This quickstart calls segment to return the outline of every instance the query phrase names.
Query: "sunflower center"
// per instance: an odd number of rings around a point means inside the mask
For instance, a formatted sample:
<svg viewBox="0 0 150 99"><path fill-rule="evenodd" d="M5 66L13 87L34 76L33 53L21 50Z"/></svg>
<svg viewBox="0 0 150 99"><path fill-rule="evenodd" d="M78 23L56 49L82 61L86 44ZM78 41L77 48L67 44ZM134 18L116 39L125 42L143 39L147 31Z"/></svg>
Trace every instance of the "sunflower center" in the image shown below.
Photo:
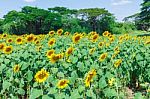
<svg viewBox="0 0 150 99"><path fill-rule="evenodd" d="M11 48L6 48L6 52L10 52L11 50Z"/></svg>
<svg viewBox="0 0 150 99"><path fill-rule="evenodd" d="M65 80L60 82L60 86L62 86L67 83L66 82Z"/></svg>
<svg viewBox="0 0 150 99"><path fill-rule="evenodd" d="M106 57L106 55L102 55L101 59L105 59Z"/></svg>
<svg viewBox="0 0 150 99"><path fill-rule="evenodd" d="M46 74L43 72L39 74L38 77L40 79L44 79L42 78L46 77Z"/></svg>
<svg viewBox="0 0 150 99"><path fill-rule="evenodd" d="M0 49L3 49L4 47L4 45L2 44L0 44Z"/></svg>
<svg viewBox="0 0 150 99"><path fill-rule="evenodd" d="M75 37L75 41L78 41L80 38L80 36L76 36L78 37Z"/></svg>

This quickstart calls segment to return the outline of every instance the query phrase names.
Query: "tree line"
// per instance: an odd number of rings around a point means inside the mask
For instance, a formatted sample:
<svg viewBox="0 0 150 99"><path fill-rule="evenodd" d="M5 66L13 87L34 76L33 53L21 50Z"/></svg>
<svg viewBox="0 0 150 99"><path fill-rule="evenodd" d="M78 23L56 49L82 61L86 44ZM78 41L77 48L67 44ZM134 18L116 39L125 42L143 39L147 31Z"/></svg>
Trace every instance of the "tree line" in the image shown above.
<svg viewBox="0 0 150 99"><path fill-rule="evenodd" d="M138 13L136 13L130 16L124 18L124 21L127 22L132 21L135 25L138 30L150 31L150 0L143 0L143 3L141 3L141 11Z"/></svg>
<svg viewBox="0 0 150 99"><path fill-rule="evenodd" d="M116 22L116 19L114 15L104 8L96 8L78 9L80 10L75 9L71 9L64 7L57 7L45 9L43 9L36 7L26 6L21 9L21 11L17 11L13 10L4 15L3 19L0 19L0 33L5 33L21 35L22 34L31 34L29 33L38 34L45 34L49 32L51 30L56 30L61 28L72 33L77 32L85 32L87 33L91 31L96 31L100 34L101 34L105 31L109 31L112 33L127 33L137 29L141 29L142 28L137 28L139 24L135 24L135 22L126 21L130 18L128 17L127 17L123 20L125 20L124 24L123 22ZM140 24L140 26L143 25L141 22L145 22L143 24L149 27L149 26L145 24L148 24L150 18L149 17L150 13L144 12L148 10L144 10L146 9L150 9L148 4L143 3L142 6L140 17L137 18L141 21L137 20ZM146 18L145 14L148 14ZM146 21L144 20L149 20L148 21L148 22Z"/></svg>

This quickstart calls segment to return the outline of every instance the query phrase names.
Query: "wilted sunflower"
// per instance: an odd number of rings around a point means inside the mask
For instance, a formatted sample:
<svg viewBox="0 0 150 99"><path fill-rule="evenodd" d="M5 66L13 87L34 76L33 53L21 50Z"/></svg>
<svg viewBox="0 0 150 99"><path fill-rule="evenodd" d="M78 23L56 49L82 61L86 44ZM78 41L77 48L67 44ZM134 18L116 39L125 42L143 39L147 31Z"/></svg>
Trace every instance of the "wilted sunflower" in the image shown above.
<svg viewBox="0 0 150 99"><path fill-rule="evenodd" d="M3 51L5 54L9 54L12 53L12 46L7 46L5 47L4 47Z"/></svg>
<svg viewBox="0 0 150 99"><path fill-rule="evenodd" d="M96 70L95 69L91 69L93 70L89 71L84 82L86 87L89 87L92 80L95 75L96 77Z"/></svg>
<svg viewBox="0 0 150 99"><path fill-rule="evenodd" d="M50 31L49 34L51 36L53 36L55 33L55 31Z"/></svg>
<svg viewBox="0 0 150 99"><path fill-rule="evenodd" d="M23 42L22 38L21 37L17 37L19 38L16 38L16 44L22 44Z"/></svg>
<svg viewBox="0 0 150 99"><path fill-rule="evenodd" d="M72 37L73 43L76 43L74 44L78 43L82 36L81 34L77 34Z"/></svg>
<svg viewBox="0 0 150 99"><path fill-rule="evenodd" d="M55 38L51 38L48 42L49 47L50 46L54 45L56 41Z"/></svg>
<svg viewBox="0 0 150 99"><path fill-rule="evenodd" d="M46 54L46 55L49 59L53 53L54 55L55 50L53 48L52 50L48 50Z"/></svg>
<svg viewBox="0 0 150 99"><path fill-rule="evenodd" d="M114 62L114 65L117 69L118 65L119 67L122 62L122 59L119 59Z"/></svg>
<svg viewBox="0 0 150 99"><path fill-rule="evenodd" d="M0 43L0 50L3 50L6 45L4 43Z"/></svg>
<svg viewBox="0 0 150 99"><path fill-rule="evenodd" d="M91 37L92 42L96 42L98 40L99 36L98 34L96 34L92 35L92 39Z"/></svg>
<svg viewBox="0 0 150 99"><path fill-rule="evenodd" d="M54 63L60 59L60 56L57 54L52 54L50 58L51 63Z"/></svg>
<svg viewBox="0 0 150 99"><path fill-rule="evenodd" d="M46 70L42 69L39 71L38 71L34 77L36 82L41 83L43 82L48 78L49 74Z"/></svg>
<svg viewBox="0 0 150 99"><path fill-rule="evenodd" d="M69 47L66 51L66 56L67 56L71 55L74 49L73 47Z"/></svg>
<svg viewBox="0 0 150 99"><path fill-rule="evenodd" d="M13 72L15 73L19 72L20 68L20 66L19 65L15 65L13 68Z"/></svg>
<svg viewBox="0 0 150 99"><path fill-rule="evenodd" d="M26 38L27 42L31 42L34 41L34 35L32 34L28 35Z"/></svg>
<svg viewBox="0 0 150 99"><path fill-rule="evenodd" d="M114 84L115 78L112 77L112 78L108 80L109 87L110 86L112 86Z"/></svg>
<svg viewBox="0 0 150 99"><path fill-rule="evenodd" d="M10 37L8 40L7 38L7 43L12 43L13 41L12 37L11 39Z"/></svg>
<svg viewBox="0 0 150 99"><path fill-rule="evenodd" d="M58 35L62 35L63 31L63 29L58 29L57 32Z"/></svg>
<svg viewBox="0 0 150 99"><path fill-rule="evenodd" d="M99 60L101 62L102 62L107 58L108 54L109 53L104 53L100 55Z"/></svg>
<svg viewBox="0 0 150 99"><path fill-rule="evenodd" d="M90 55L94 53L96 49L97 48L91 48L89 51L89 53Z"/></svg>
<svg viewBox="0 0 150 99"><path fill-rule="evenodd" d="M59 89L63 89L67 87L69 82L69 80L65 79L61 79L63 80L59 80L57 84L57 86Z"/></svg>

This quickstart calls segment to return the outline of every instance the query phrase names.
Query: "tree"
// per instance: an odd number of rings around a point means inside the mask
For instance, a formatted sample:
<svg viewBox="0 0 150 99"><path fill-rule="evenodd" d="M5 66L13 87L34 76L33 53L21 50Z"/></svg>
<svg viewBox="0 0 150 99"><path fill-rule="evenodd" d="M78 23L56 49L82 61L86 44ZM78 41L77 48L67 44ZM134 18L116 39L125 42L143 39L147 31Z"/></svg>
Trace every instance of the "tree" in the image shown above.
<svg viewBox="0 0 150 99"><path fill-rule="evenodd" d="M3 33L2 27L3 23L3 19L0 19L0 33Z"/></svg>
<svg viewBox="0 0 150 99"><path fill-rule="evenodd" d="M104 9L106 8L91 8L87 9L80 9L79 11L79 15L81 18L82 24L84 27L85 23L89 28L90 31L95 31L103 33L102 32L110 29L107 29L110 27L103 29L102 27L100 30L100 26L105 25L108 23L109 23L107 19L111 19L113 20L110 22L114 22L114 18L112 18L113 16L112 14L108 12L109 11ZM100 20L105 20L105 23L104 23ZM107 24L106 28L108 26Z"/></svg>
<svg viewBox="0 0 150 99"><path fill-rule="evenodd" d="M146 30L147 31L150 27L150 0L143 0L144 2L140 5L142 6L141 11L139 16L140 20L140 24L142 25L142 30Z"/></svg>

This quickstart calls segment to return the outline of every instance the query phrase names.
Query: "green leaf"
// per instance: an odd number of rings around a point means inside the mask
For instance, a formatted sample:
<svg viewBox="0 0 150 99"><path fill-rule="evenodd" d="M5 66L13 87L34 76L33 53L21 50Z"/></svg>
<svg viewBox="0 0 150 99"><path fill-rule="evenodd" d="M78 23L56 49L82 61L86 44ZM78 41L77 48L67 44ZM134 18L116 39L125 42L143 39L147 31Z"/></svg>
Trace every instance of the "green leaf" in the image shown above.
<svg viewBox="0 0 150 99"><path fill-rule="evenodd" d="M70 99L74 99L74 98L78 99L81 98L81 97L77 89L75 89L75 91L74 89L72 93L71 91L71 94Z"/></svg>
<svg viewBox="0 0 150 99"><path fill-rule="evenodd" d="M62 72L58 72L57 76L60 77L64 78L64 73Z"/></svg>
<svg viewBox="0 0 150 99"><path fill-rule="evenodd" d="M144 99L144 96L143 98L142 93L138 92L139 93L135 93L134 98L135 99Z"/></svg>
<svg viewBox="0 0 150 99"><path fill-rule="evenodd" d="M25 62L20 63L22 64L21 69L22 70L24 70L29 67L29 64Z"/></svg>
<svg viewBox="0 0 150 99"><path fill-rule="evenodd" d="M52 98L47 95L43 95L42 98L43 99L54 99Z"/></svg>
<svg viewBox="0 0 150 99"><path fill-rule="evenodd" d="M78 61L78 57L73 57L72 60L73 65L74 64Z"/></svg>
<svg viewBox="0 0 150 99"><path fill-rule="evenodd" d="M53 74L57 73L58 72L58 68L51 68Z"/></svg>
<svg viewBox="0 0 150 99"><path fill-rule="evenodd" d="M102 89L107 86L107 84L105 78L106 77L102 77L101 79L100 77L99 83L99 87Z"/></svg>
<svg viewBox="0 0 150 99"><path fill-rule="evenodd" d="M109 97L117 96L117 93L115 89L106 88L104 91L104 94Z"/></svg>
<svg viewBox="0 0 150 99"><path fill-rule="evenodd" d="M77 66L80 71L84 71L85 69L84 68L84 64L82 62L78 62L77 65Z"/></svg>
<svg viewBox="0 0 150 99"><path fill-rule="evenodd" d="M7 81L3 81L3 90L4 90L8 89L11 85L11 83L6 80Z"/></svg>
<svg viewBox="0 0 150 99"><path fill-rule="evenodd" d="M0 68L0 72L2 72L5 67L6 69L6 65L5 64L1 64Z"/></svg>
<svg viewBox="0 0 150 99"><path fill-rule="evenodd" d="M43 91L40 89L33 89L32 88L31 93L29 97L29 99L33 99L37 98L43 94Z"/></svg>
<svg viewBox="0 0 150 99"><path fill-rule="evenodd" d="M33 78L33 72L32 71L28 71L27 74L27 75L26 79L30 82Z"/></svg>
<svg viewBox="0 0 150 99"><path fill-rule="evenodd" d="M17 92L19 93L17 94L24 95L25 94L25 90L21 88L19 88Z"/></svg>
<svg viewBox="0 0 150 99"><path fill-rule="evenodd" d="M85 87L81 85L79 85L78 89L79 93L83 92L85 89Z"/></svg>

